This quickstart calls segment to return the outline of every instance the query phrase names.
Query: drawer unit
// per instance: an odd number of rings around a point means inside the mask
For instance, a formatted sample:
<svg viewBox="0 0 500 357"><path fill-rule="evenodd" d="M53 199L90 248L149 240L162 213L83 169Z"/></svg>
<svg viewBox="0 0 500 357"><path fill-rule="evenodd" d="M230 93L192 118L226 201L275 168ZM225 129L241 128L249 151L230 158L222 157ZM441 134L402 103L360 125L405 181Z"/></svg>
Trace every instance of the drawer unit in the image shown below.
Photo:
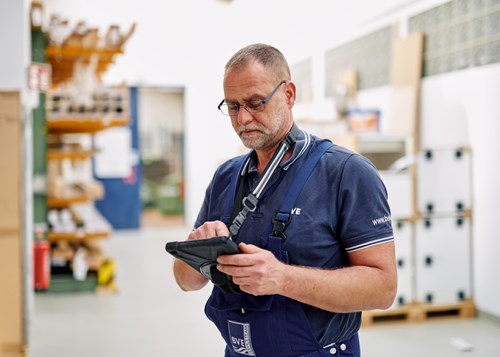
<svg viewBox="0 0 500 357"><path fill-rule="evenodd" d="M435 214L454 214L471 208L472 195L471 194L471 157L470 152L462 149L442 149L440 150L424 150L418 155L417 164L417 200L418 210L426 215Z"/></svg>
<svg viewBox="0 0 500 357"><path fill-rule="evenodd" d="M395 300L391 308L403 306L414 301L414 260L412 255L414 240L414 226L411 222L399 220L400 221L393 221L394 228L395 246L398 277L398 288Z"/></svg>
<svg viewBox="0 0 500 357"><path fill-rule="evenodd" d="M426 303L439 304L456 303L471 298L471 224L470 219L456 216L430 219L423 219L417 222L415 227L416 291L417 301Z"/></svg>
<svg viewBox="0 0 500 357"><path fill-rule="evenodd" d="M390 207L393 220L409 218L413 216L413 190L411 176L409 172L399 172L395 173L387 171L380 171L380 175L386 187L388 194L388 200Z"/></svg>

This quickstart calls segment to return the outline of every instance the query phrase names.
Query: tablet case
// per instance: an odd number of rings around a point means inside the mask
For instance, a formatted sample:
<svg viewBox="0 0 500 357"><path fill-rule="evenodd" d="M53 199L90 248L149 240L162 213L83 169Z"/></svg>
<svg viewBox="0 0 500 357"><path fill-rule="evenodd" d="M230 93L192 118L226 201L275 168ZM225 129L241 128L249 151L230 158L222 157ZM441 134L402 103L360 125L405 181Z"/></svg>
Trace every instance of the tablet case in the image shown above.
<svg viewBox="0 0 500 357"><path fill-rule="evenodd" d="M238 285L234 284L230 276L221 272L217 269L217 258L222 255L241 253L236 243L228 237L223 236L205 239L167 243L165 247L166 251L175 257L185 262L210 280L225 292L236 293L241 292Z"/></svg>

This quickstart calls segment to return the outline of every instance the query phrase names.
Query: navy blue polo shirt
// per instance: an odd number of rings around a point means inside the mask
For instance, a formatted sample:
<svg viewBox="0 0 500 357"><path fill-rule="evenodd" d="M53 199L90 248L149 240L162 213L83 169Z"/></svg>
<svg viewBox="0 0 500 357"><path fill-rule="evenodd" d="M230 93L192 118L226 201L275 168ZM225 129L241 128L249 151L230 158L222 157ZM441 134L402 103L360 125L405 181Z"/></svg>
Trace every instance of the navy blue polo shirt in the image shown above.
<svg viewBox="0 0 500 357"><path fill-rule="evenodd" d="M332 269L349 266L348 253L393 240L393 235L386 189L376 169L368 159L334 144L320 159L301 191L292 210L291 221L285 231L287 238L282 247L287 251L290 264ZM279 209L295 176L303 163L321 140L303 131L299 135L291 158L280 164L273 174L260 199L257 209L248 215L236 238L236 242L243 242L262 246L262 242L266 240L263 233L269 225L275 211ZM228 194L233 200L234 192L229 192L232 174L246 175L244 191L247 192L254 188L259 179L256 163L256 155L253 151L240 173L236 169L239 158L230 159L219 167L207 189L203 204L195 223L195 229L207 221L221 220L230 225L229 218L224 213L224 208ZM304 310L309 320L313 332L319 343L324 345L345 340L358 330L361 322L360 313L333 313L303 304Z"/></svg>

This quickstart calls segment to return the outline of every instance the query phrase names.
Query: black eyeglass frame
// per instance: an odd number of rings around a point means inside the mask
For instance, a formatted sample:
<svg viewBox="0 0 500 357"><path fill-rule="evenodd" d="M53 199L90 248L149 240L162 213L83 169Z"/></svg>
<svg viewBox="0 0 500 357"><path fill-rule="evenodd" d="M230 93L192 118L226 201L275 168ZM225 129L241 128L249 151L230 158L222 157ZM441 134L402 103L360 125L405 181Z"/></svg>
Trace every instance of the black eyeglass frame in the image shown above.
<svg viewBox="0 0 500 357"><path fill-rule="evenodd" d="M217 108L223 114L227 116L235 116L239 113L241 108L243 107L247 112L251 114L264 111L265 109L265 105L273 96L278 90L281 86L287 82L287 80L282 80L275 88L265 99L261 100L259 104L258 103L258 108L263 108L260 110L254 110L250 111L247 105L250 103L245 103L241 105L238 103L233 104L238 107L238 109L234 115L229 114L229 107L228 110L228 114L224 113L224 112L221 108L224 103L225 103L225 99L222 100L219 104ZM226 106L227 108L227 104L226 102Z"/></svg>

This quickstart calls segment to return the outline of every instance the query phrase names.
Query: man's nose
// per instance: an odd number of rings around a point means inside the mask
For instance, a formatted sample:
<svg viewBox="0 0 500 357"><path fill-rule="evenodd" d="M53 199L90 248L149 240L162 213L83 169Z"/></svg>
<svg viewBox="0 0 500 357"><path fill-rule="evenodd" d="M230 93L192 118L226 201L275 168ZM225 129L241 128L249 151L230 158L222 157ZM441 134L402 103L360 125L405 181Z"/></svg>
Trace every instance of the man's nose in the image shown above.
<svg viewBox="0 0 500 357"><path fill-rule="evenodd" d="M241 106L238 112L237 119L239 124L245 125L253 120L253 115L246 110L243 106Z"/></svg>

